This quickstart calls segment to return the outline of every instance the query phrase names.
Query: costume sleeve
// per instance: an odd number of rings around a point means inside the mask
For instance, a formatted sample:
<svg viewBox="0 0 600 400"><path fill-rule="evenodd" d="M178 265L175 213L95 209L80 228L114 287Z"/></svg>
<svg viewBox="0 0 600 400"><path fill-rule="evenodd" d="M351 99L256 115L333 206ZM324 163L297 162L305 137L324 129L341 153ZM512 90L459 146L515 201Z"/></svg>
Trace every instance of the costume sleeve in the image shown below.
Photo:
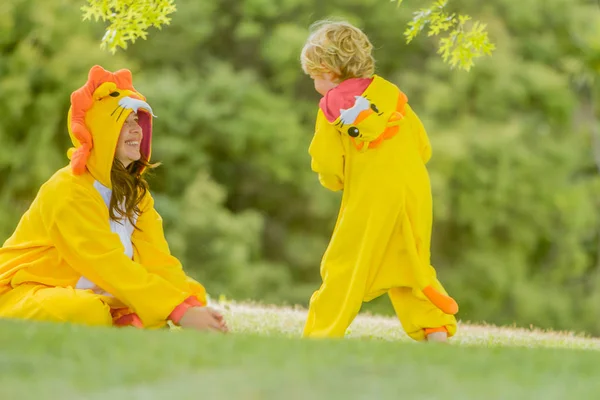
<svg viewBox="0 0 600 400"><path fill-rule="evenodd" d="M191 293L174 285L159 275L148 271L139 263L133 261L124 254L124 249L118 236L110 231L108 210L99 196L95 196L84 188L72 188L62 199L47 199L43 212L46 227L52 242L63 259L75 270L124 303L139 316L145 326L152 326L160 324L170 318L172 313L176 312L177 321L189 306L186 300Z"/></svg>
<svg viewBox="0 0 600 400"><path fill-rule="evenodd" d="M427 163L430 159L432 155L432 151L429 139L426 131L421 121L417 115L407 103L406 106L406 116L409 120L413 131L416 137L416 142L420 153L424 163Z"/></svg>
<svg viewBox="0 0 600 400"><path fill-rule="evenodd" d="M190 277L186 275L179 260L171 254L168 244L164 235L163 225L161 216L156 210L154 206L154 200L148 192L141 207L142 212L137 221L137 227L132 236L132 240L134 248L134 259L144 266L145 269L160 276L175 286L184 291L190 292L202 304L206 304L206 292L204 286L199 283Z"/></svg>
<svg viewBox="0 0 600 400"><path fill-rule="evenodd" d="M315 133L308 151L311 156L311 167L314 172L318 173L320 183L326 188L334 191L338 191L344 189L344 162L345 152L340 134L326 119L321 109L319 109L316 122Z"/></svg>

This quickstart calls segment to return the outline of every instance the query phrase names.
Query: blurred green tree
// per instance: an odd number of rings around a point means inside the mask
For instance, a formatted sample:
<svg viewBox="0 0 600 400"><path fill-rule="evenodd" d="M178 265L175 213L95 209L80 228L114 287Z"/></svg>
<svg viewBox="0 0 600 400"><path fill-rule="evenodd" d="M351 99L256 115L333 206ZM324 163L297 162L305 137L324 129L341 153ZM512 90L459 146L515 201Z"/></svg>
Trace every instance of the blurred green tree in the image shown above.
<svg viewBox="0 0 600 400"><path fill-rule="evenodd" d="M490 55L495 47L489 40L485 25L478 21L469 24L471 17L465 14L450 13L445 9L449 0L435 0L429 7L420 9L414 12L414 16L404 33L408 44L428 26L428 36L437 36L446 31L448 36L440 38L438 52L441 56L452 68L457 67L469 71L474 64L474 59L486 55ZM102 48L106 48L114 54L118 48L127 49L128 42L134 43L138 38L146 39L148 34L147 30L151 27L161 29L163 25L169 25L171 21L170 15L176 11L175 0L87 0L87 5L83 6L84 20L101 20L108 23L105 33L101 41ZM390 0L400 6L404 0Z"/></svg>

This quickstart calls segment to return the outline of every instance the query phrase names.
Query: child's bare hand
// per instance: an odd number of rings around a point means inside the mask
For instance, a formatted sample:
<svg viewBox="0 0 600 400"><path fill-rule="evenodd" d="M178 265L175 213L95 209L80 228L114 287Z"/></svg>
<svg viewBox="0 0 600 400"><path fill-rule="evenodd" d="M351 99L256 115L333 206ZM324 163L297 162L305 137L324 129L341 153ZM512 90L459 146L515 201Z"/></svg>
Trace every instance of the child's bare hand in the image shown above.
<svg viewBox="0 0 600 400"><path fill-rule="evenodd" d="M185 313L179 322L180 326L185 329L189 328L202 331L209 330L209 331L228 332L228 328L222 314L209 307L190 307Z"/></svg>

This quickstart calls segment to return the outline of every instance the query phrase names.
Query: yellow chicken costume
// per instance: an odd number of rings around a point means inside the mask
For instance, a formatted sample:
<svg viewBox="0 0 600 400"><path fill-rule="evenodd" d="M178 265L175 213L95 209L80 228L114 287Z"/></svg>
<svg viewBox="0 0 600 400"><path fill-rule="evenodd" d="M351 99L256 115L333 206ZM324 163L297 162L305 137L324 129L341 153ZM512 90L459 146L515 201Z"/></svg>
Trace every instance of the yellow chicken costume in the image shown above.
<svg viewBox="0 0 600 400"><path fill-rule="evenodd" d="M171 255L163 233L161 216L155 210L152 196L148 193L140 206L141 213L136 222L136 229L125 221L117 222L110 220L108 206L111 195L111 168L122 125L129 114L136 111L143 134L141 149L142 157L149 161L151 152L152 126L152 111L142 95L134 89L130 71L122 70L112 73L96 65L90 71L87 83L72 94L68 118L68 128L74 147L69 151L70 165L58 171L44 184L12 235L0 250L0 317L100 325L128 325L151 328L166 326L168 319L177 323L188 307L205 305L206 293L202 285L186 276L179 261Z"/></svg>
<svg viewBox="0 0 600 400"><path fill-rule="evenodd" d="M432 224L432 201L430 183L426 165L431 156L431 148L425 129L407 102L406 96L393 84L378 76L367 79L349 79L328 92L321 101L317 117L315 134L309 149L312 170L316 172L322 185L333 191L343 190L342 202L332 238L321 263L322 286L312 295L304 333L304 337L342 337L365 301L369 301L387 292L406 333L415 340L424 340L427 334L445 330L449 336L455 335L458 305L445 291L437 279L435 270L430 264L430 244Z"/></svg>

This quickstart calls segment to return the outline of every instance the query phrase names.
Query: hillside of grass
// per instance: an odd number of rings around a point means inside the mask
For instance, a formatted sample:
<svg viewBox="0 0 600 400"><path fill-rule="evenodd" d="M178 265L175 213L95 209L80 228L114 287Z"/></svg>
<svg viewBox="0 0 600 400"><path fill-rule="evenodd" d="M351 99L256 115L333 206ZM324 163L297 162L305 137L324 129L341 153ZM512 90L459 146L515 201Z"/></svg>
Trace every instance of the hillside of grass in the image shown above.
<svg viewBox="0 0 600 400"><path fill-rule="evenodd" d="M303 340L299 338L305 314L304 310L227 303L224 308L232 333L224 335L177 330L144 331L133 329L92 328L77 326L4 320L0 322L0 399L168 399L279 399L538 399L595 398L599 385L596 372L599 358L600 340L566 333L461 324L460 332L450 345L414 343L403 334L397 321L392 318L363 315L358 317L344 340Z"/></svg>

